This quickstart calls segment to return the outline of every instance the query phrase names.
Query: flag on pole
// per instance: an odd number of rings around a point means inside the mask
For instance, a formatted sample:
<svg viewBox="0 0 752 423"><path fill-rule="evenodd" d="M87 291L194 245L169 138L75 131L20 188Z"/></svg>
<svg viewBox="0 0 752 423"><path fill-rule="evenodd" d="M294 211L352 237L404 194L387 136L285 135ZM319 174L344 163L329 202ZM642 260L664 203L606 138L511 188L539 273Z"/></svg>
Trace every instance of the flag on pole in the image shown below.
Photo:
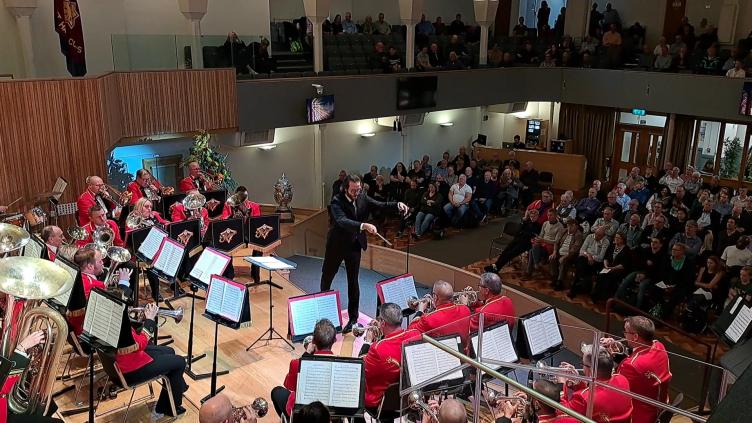
<svg viewBox="0 0 752 423"><path fill-rule="evenodd" d="M54 0L54 19L55 29L60 38L61 51L66 58L67 69L72 76L84 76L86 73L86 66L83 34L81 17L78 5L77 0Z"/></svg>

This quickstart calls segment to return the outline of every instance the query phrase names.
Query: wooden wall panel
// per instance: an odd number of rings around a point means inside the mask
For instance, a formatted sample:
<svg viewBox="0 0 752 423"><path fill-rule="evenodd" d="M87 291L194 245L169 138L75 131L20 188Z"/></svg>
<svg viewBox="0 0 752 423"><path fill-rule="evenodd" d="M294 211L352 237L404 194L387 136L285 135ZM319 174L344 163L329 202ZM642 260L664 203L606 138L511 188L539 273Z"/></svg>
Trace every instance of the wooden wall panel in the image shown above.
<svg viewBox="0 0 752 423"><path fill-rule="evenodd" d="M215 70L207 71L195 70L193 71L165 71L126 73L117 73L119 87L124 137L135 137L155 134L193 131L199 129L220 129L237 127L237 107L235 73L231 70Z"/></svg>

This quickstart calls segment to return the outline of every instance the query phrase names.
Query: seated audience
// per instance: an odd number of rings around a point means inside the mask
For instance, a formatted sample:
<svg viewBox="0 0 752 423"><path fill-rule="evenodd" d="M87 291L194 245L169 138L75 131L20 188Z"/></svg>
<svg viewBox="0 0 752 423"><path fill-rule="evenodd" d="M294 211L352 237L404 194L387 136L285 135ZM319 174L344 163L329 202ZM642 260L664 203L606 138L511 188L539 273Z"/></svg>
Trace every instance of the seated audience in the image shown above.
<svg viewBox="0 0 752 423"><path fill-rule="evenodd" d="M594 222L597 217L598 210L601 202L597 198L597 190L592 187L588 189L588 196L578 201L576 207L575 205L577 219L580 221Z"/></svg>
<svg viewBox="0 0 752 423"><path fill-rule="evenodd" d="M560 235L565 229L557 216L555 209L549 208L547 211L547 219L542 226L541 231L537 237L532 240L532 247L530 251L526 275L528 277L532 276L533 271L538 269L543 263L554 251L554 247Z"/></svg>
<svg viewBox="0 0 752 423"><path fill-rule="evenodd" d="M611 209L611 217L616 221L621 221L623 218L623 208L617 201L617 193L614 191L612 191L607 194L606 201L601 203L598 210L597 214L602 217L606 209ZM616 223L616 224L618 228L618 223Z"/></svg>
<svg viewBox="0 0 752 423"><path fill-rule="evenodd" d="M384 13L379 13L377 21L373 23L374 34L387 35L391 34L391 25L384 20Z"/></svg>
<svg viewBox="0 0 752 423"><path fill-rule="evenodd" d="M522 221L522 227L514 236L514 237L498 257L495 263L484 268L486 272L498 273L505 266L514 259L530 249L532 239L539 235L542 225L538 222L539 214L538 210L534 209L526 211Z"/></svg>
<svg viewBox="0 0 752 423"><path fill-rule="evenodd" d="M560 200L559 204L555 208L558 219L563 223L569 218L575 218L577 212L573 203L572 202L572 195L571 191L567 191L560 196Z"/></svg>
<svg viewBox="0 0 752 423"><path fill-rule="evenodd" d="M420 239L429 229L435 218L439 217L442 209L443 197L437 190L436 184L432 183L428 185L428 189L422 196L420 202L419 209L416 215L415 222L415 238Z"/></svg>
<svg viewBox="0 0 752 423"><path fill-rule="evenodd" d="M734 67L726 71L726 77L733 78L746 78L746 72L744 64L742 61L737 59L738 60L734 60Z"/></svg>
<svg viewBox="0 0 752 423"><path fill-rule="evenodd" d="M445 60L443 55L439 48L438 43L431 43L430 48L428 54L430 64L432 68L439 68L444 66Z"/></svg>
<svg viewBox="0 0 752 423"><path fill-rule="evenodd" d="M669 248L673 247L675 244L680 243L686 248L685 252L689 260L692 261L699 255L703 242L697 235L698 226L696 222L691 220L686 223L684 232L678 233L673 237L669 243Z"/></svg>
<svg viewBox="0 0 752 423"><path fill-rule="evenodd" d="M610 207L605 207L603 210L603 217L597 218L589 230L592 232L596 232L599 228L603 228L607 237L611 240L615 234L616 234L619 228L619 222L613 218L614 210Z"/></svg>
<svg viewBox="0 0 752 423"><path fill-rule="evenodd" d="M566 221L566 230L560 232L555 244L552 252L549 257L550 272L552 279L554 289L559 290L563 288L563 282L565 278L566 271L570 266L574 265L583 242L583 234L576 220L569 217Z"/></svg>
<svg viewBox="0 0 752 423"><path fill-rule="evenodd" d="M640 218L639 214L635 213L630 215L627 221L620 226L617 232L623 234L625 238L627 246L631 249L639 248L642 238L642 228L640 222Z"/></svg>
<svg viewBox="0 0 752 423"><path fill-rule="evenodd" d="M497 194L497 185L491 181L492 172L490 170L486 170L483 174L483 180L478 181L473 196L472 207L473 213L476 219L481 222L486 221L488 215L491 211Z"/></svg>
<svg viewBox="0 0 752 423"><path fill-rule="evenodd" d="M569 298L573 298L580 292L584 291L589 292L592 287L592 277L601 270L603 264L603 260L610 244L608 237L606 235L606 228L602 226L598 228L595 232L587 236L581 247L579 256L576 262L576 266L575 279L567 295Z"/></svg>
<svg viewBox="0 0 752 423"><path fill-rule="evenodd" d="M595 302L601 301L612 296L630 269L631 265L631 250L626 244L626 236L622 233L616 233L613 238L613 242L607 250L603 260L603 268L596 276L596 281L595 286L591 295L591 299Z"/></svg>
<svg viewBox="0 0 752 423"><path fill-rule="evenodd" d="M461 220L467 211L472 198L472 189L466 182L466 175L460 174L457 183L451 186L448 198L449 202L443 207L443 209L447 217L454 226L459 226Z"/></svg>
<svg viewBox="0 0 752 423"><path fill-rule="evenodd" d="M497 197L500 204L499 208L502 216L506 216L509 210L512 210L519 196L519 191L522 184L513 174L512 170L506 167L501 174L498 184L498 193Z"/></svg>
<svg viewBox="0 0 752 423"><path fill-rule="evenodd" d="M538 210L539 214L539 223L543 224L547 219L547 213L549 209L554 208L555 210L555 206L553 202L553 194L549 191L546 190L541 193L541 199L532 202L527 206L526 210Z"/></svg>
<svg viewBox="0 0 752 423"><path fill-rule="evenodd" d="M662 280L663 265L666 259L666 254L663 248L664 240L658 237L652 237L648 247L640 247L634 254L635 263L634 270L627 275L620 284L615 295L616 298L629 303L640 309L643 309L644 302L651 286ZM637 284L637 289L635 294L635 284ZM634 297L634 301L630 300Z"/></svg>

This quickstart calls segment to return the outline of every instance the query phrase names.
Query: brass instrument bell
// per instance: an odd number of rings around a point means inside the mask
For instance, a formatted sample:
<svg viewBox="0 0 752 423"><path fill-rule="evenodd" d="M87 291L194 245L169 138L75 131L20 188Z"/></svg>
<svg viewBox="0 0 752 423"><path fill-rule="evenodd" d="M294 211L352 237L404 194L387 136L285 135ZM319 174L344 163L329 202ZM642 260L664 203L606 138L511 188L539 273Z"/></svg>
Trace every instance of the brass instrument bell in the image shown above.
<svg viewBox="0 0 752 423"><path fill-rule="evenodd" d="M50 261L38 258L18 256L0 260L0 292L22 299L35 300L49 299L60 295L70 290L73 285L73 278L65 269Z"/></svg>
<svg viewBox="0 0 752 423"><path fill-rule="evenodd" d="M5 254L20 249L28 243L30 239L30 235L28 231L18 226L7 223L0 223L0 254Z"/></svg>
<svg viewBox="0 0 752 423"><path fill-rule="evenodd" d="M434 309L435 307L432 294L425 294L422 298L418 299L417 297L412 296L408 298L407 302L408 308L414 310L418 310L419 305L422 301L427 303L426 312Z"/></svg>
<svg viewBox="0 0 752 423"><path fill-rule="evenodd" d="M174 310L164 309L158 309L157 316L168 318L172 318L175 322L179 324L182 320L184 316L184 310L182 307L178 307L178 308ZM131 307L128 311L129 318L137 322L143 322L145 319L145 307Z"/></svg>
<svg viewBox="0 0 752 423"><path fill-rule="evenodd" d="M359 323L354 324L352 328L352 332L355 337L359 337L369 332L373 332L372 333L371 341L375 341L383 338L383 333L381 328L381 324L379 320L374 319L369 322L368 325L364 326Z"/></svg>
<svg viewBox="0 0 752 423"><path fill-rule="evenodd" d="M207 200L205 196L199 193L192 194L188 194L182 201L183 206L188 210L197 210L204 206Z"/></svg>
<svg viewBox="0 0 752 423"><path fill-rule="evenodd" d="M78 241L82 241L90 237L84 228L76 225L75 225L68 228L67 233L69 237L73 240Z"/></svg>

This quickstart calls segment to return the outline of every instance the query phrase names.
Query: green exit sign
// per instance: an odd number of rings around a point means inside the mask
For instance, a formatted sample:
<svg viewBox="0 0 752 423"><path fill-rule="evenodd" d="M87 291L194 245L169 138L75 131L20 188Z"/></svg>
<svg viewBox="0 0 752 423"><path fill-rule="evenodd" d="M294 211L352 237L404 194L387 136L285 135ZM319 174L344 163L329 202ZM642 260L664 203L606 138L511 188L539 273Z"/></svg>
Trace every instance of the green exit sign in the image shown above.
<svg viewBox="0 0 752 423"><path fill-rule="evenodd" d="M638 116L645 116L646 114L646 110L642 109L632 109L632 114Z"/></svg>

